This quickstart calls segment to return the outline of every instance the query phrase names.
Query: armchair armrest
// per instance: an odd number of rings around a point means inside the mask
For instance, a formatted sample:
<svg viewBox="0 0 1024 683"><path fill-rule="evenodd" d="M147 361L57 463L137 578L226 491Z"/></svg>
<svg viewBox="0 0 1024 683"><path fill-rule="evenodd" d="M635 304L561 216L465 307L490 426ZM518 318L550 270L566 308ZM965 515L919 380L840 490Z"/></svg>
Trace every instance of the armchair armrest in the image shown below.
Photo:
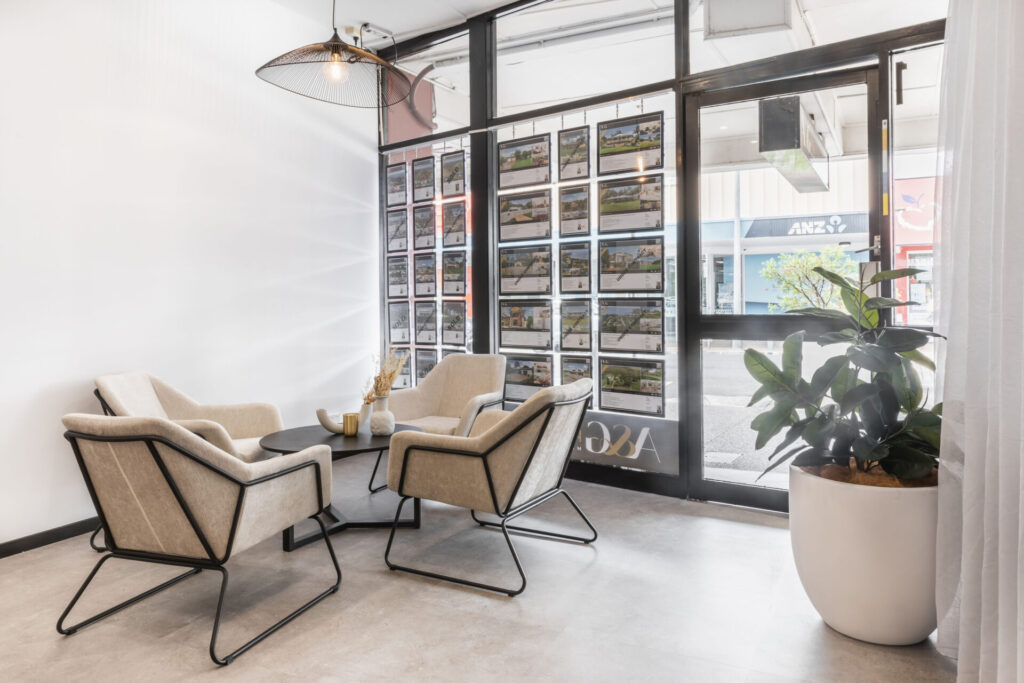
<svg viewBox="0 0 1024 683"><path fill-rule="evenodd" d="M274 479L288 475L298 470L308 463L316 463L320 469L319 494L323 504L320 509L331 503L332 471L332 461L330 448L325 445L316 445L297 452L252 463L245 463L248 477L245 483L249 486L255 486Z"/></svg>
<svg viewBox="0 0 1024 683"><path fill-rule="evenodd" d="M246 403L229 405L200 405L195 408L194 414L188 417L213 421L223 426L232 439L244 438L261 437L273 432L280 431L283 427L281 416L277 406L267 403Z"/></svg>
<svg viewBox="0 0 1024 683"><path fill-rule="evenodd" d="M484 464L483 442L480 438L459 437L418 432L397 432L391 439L387 478L387 486L401 495L433 500L480 511L493 512L495 505L491 496Z"/></svg>
<svg viewBox="0 0 1024 683"><path fill-rule="evenodd" d="M469 436L474 437L482 435L507 417L512 412L501 410L486 410L478 415L472 425Z"/></svg>
<svg viewBox="0 0 1024 683"><path fill-rule="evenodd" d="M464 409L460 417L460 421L454 433L455 436L467 436L471 434L474 426L474 422L483 415L482 411L489 407L502 405L503 399L503 391L482 394L472 397Z"/></svg>
<svg viewBox="0 0 1024 683"><path fill-rule="evenodd" d="M174 423L201 437L210 443L232 455L237 457L237 453L232 440L226 429L219 423L211 420L199 419L183 419L181 420L173 420Z"/></svg>

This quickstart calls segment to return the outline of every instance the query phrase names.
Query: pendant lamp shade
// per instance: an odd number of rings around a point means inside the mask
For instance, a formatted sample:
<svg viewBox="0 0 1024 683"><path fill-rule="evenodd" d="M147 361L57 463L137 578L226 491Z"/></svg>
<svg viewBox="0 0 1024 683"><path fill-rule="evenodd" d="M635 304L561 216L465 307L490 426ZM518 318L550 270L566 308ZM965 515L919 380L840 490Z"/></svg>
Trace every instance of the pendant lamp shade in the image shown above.
<svg viewBox="0 0 1024 683"><path fill-rule="evenodd" d="M274 59L257 69L256 75L263 80L292 92L322 101L351 107L370 108L393 105L407 98L411 90L411 83L404 73L373 53L343 42L335 30L330 40L323 43L316 43L293 50Z"/></svg>

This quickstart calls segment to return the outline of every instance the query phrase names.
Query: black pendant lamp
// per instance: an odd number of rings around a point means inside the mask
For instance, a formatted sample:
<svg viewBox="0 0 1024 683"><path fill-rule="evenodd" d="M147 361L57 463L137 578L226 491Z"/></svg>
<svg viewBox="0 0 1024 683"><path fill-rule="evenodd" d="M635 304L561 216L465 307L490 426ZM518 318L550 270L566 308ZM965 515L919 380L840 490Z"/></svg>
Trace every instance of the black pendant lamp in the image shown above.
<svg viewBox="0 0 1024 683"><path fill-rule="evenodd" d="M258 77L272 84L301 95L330 103L353 107L370 108L393 105L407 98L411 90L411 83L403 72L371 52L345 42L341 39L335 25L332 37L324 43L316 43L295 49L268 62L255 71ZM332 26L334 22L334 9L332 5Z"/></svg>

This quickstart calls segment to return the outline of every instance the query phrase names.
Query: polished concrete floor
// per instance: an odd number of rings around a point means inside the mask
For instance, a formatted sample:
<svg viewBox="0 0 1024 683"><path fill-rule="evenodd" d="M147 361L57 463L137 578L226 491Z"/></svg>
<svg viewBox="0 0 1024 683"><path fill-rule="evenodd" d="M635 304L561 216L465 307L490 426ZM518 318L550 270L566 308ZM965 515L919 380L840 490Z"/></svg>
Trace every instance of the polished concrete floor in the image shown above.
<svg viewBox="0 0 1024 683"><path fill-rule="evenodd" d="M566 485L602 534L594 545L584 546L525 537L515 540L530 583L516 599L386 570L383 560L386 530L348 530L332 537L345 575L340 590L222 670L209 660L207 650L219 577L206 571L68 638L53 629L57 617L97 559L84 536L0 560L0 681L144 680L167 681L197 678L255 681L523 681L953 681L956 666L936 652L931 641L912 647L884 648L846 638L824 626L803 594L790 555L785 516L684 501L569 481ZM222 652L237 645L328 585L333 576L322 543L284 554L275 538L233 559L226 617L220 633ZM425 503L423 529L400 531L393 558L498 582L518 579L499 533L473 526L466 511ZM71 618L86 616L174 575L170 568L111 560L105 566ZM348 514L385 517L398 500L389 491L367 498L364 484L373 461L362 456L335 465L336 502ZM531 516L540 523L567 530L578 522L567 503L560 498Z"/></svg>

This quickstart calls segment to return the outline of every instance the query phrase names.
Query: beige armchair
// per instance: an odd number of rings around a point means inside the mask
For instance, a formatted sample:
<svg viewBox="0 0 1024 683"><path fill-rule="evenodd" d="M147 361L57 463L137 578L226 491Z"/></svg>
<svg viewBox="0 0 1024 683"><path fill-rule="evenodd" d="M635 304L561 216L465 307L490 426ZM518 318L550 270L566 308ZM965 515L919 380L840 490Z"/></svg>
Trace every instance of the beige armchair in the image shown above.
<svg viewBox="0 0 1024 683"><path fill-rule="evenodd" d="M506 356L494 354L454 354L441 360L415 388L392 391L388 409L394 414L396 422L417 427L428 433L461 436L468 436L477 418L483 411L503 404ZM385 485L374 486L374 482L384 451L379 451L368 487L372 494L385 489Z"/></svg>
<svg viewBox="0 0 1024 683"><path fill-rule="evenodd" d="M597 539L597 531L568 493L560 487L592 394L592 380L582 379L570 384L541 390L512 412L491 411L480 414L468 438L404 431L395 434L391 440L386 486L398 493L401 498L385 553L385 562L389 568L515 596L525 589L526 577L509 534L510 530L545 537L589 543ZM427 499L469 509L473 520L481 525L501 529L521 578L521 586L504 588L399 565L391 562L390 555L402 508L409 498ZM510 521L560 494L564 495L592 532L590 537L582 537L511 525ZM497 516L498 522L480 520L477 511Z"/></svg>
<svg viewBox="0 0 1024 683"><path fill-rule="evenodd" d="M503 399L506 358L502 355L492 354L454 354L442 359L415 388L393 391L390 396L389 409L395 416L396 422L419 427L428 433L461 436L468 435L477 416L488 407L499 406Z"/></svg>
<svg viewBox="0 0 1024 683"><path fill-rule="evenodd" d="M141 372L120 373L95 378L96 394L106 414L119 416L158 417L172 420L229 453L247 462L253 462L268 456L259 446L260 438L283 428L280 412L276 406L268 403L252 403L229 405L203 405L155 377Z"/></svg>
<svg viewBox="0 0 1024 683"><path fill-rule="evenodd" d="M104 529L108 548L58 620L57 631L67 636L206 569L221 573L221 585L209 650L214 663L225 665L313 605L338 590L342 575L330 540L318 515L331 500L331 454L328 446L315 446L300 452L255 463L247 463L171 421L161 418L116 417L73 414L63 417L69 440ZM337 577L333 584L307 603L223 658L216 653L216 641L228 580L227 560L309 517L319 524ZM104 563L112 558L187 567L189 571L70 627L63 623Z"/></svg>

